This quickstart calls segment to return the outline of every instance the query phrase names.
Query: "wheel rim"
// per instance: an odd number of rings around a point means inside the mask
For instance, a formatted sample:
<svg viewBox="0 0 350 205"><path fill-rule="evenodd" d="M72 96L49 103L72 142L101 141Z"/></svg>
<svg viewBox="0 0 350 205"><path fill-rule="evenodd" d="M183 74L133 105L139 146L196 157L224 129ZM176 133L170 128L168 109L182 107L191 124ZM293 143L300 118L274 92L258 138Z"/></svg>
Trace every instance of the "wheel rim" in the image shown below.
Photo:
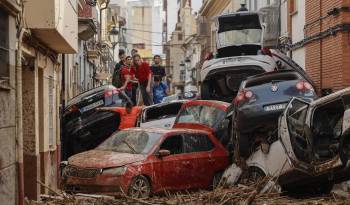
<svg viewBox="0 0 350 205"><path fill-rule="evenodd" d="M148 197L149 193L149 188L147 182L141 178L137 178L134 182L130 188L130 193L132 197L139 198L144 198Z"/></svg>

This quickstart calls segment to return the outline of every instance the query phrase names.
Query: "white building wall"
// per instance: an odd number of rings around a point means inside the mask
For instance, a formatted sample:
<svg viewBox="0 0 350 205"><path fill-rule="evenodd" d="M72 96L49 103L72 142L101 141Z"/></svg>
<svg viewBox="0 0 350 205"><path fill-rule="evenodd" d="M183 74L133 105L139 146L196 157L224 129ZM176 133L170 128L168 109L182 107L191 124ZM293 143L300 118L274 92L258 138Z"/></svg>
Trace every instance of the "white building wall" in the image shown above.
<svg viewBox="0 0 350 205"><path fill-rule="evenodd" d="M152 42L153 46L152 47L152 52L154 56L156 54L163 55L162 40L163 39L162 35L163 17L162 13L163 7L163 1L161 0L153 0L154 2L152 10L153 10L152 15Z"/></svg>
<svg viewBox="0 0 350 205"><path fill-rule="evenodd" d="M171 36L170 34L175 30L175 28L177 21L178 15L177 13L178 9L178 5L176 0L166 0L167 2L167 31L168 35L167 37L167 41L169 41Z"/></svg>

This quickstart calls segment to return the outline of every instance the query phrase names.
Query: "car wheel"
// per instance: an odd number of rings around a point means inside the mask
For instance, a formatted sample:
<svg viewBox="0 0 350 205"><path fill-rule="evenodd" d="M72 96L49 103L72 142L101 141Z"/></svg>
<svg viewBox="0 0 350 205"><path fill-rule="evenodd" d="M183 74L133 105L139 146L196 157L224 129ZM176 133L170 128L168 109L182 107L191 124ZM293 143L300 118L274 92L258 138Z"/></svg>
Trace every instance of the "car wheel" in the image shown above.
<svg viewBox="0 0 350 205"><path fill-rule="evenodd" d="M212 182L211 189L213 189L213 190L220 186L221 185L222 185L221 179L223 174L223 172L217 172L214 176Z"/></svg>
<svg viewBox="0 0 350 205"><path fill-rule="evenodd" d="M240 157L242 157L246 159L250 156L252 147L252 140L249 134L243 134L238 131L235 131L236 144L237 143L239 143L235 146L239 151Z"/></svg>
<svg viewBox="0 0 350 205"><path fill-rule="evenodd" d="M240 179L240 183L243 184L249 185L258 183L260 181L266 176L265 174L260 168L256 167L249 167L242 175Z"/></svg>
<svg viewBox="0 0 350 205"><path fill-rule="evenodd" d="M128 193L129 195L130 196L134 198L147 198L150 196L151 192L151 185L149 181L146 177L142 176L136 176L132 181L129 187Z"/></svg>

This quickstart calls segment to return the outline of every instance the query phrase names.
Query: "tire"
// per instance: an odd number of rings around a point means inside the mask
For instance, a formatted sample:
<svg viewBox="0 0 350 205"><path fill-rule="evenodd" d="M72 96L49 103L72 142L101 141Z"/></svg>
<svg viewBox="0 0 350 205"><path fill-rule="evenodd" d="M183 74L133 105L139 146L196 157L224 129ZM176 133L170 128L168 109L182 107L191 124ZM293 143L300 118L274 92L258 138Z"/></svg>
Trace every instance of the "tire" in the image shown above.
<svg viewBox="0 0 350 205"><path fill-rule="evenodd" d="M140 175L140 176L135 177L132 181L128 189L128 194L130 197L137 198L146 198L150 197L152 191L151 189L151 185L148 179L144 176Z"/></svg>
<svg viewBox="0 0 350 205"><path fill-rule="evenodd" d="M252 140L249 134L243 134L238 131L235 131L236 139L236 143L239 143L234 147L237 147L238 148L240 157L244 157L242 158L246 159L251 155L252 145Z"/></svg>
<svg viewBox="0 0 350 205"><path fill-rule="evenodd" d="M223 172L219 172L215 173L215 174L213 178L212 183L210 188L213 190L222 185L221 179L223 174Z"/></svg>
<svg viewBox="0 0 350 205"><path fill-rule="evenodd" d="M206 81L201 85L201 99L204 100L211 99L211 97L208 83L210 82Z"/></svg>

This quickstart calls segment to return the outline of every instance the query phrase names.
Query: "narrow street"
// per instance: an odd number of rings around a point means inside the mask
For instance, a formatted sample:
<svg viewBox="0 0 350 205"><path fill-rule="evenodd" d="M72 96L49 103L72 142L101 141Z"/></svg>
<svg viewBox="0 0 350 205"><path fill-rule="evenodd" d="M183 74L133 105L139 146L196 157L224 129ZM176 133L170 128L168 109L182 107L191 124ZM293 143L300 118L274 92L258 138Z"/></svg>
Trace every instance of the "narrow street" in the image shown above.
<svg viewBox="0 0 350 205"><path fill-rule="evenodd" d="M0 0L0 205L111 204L245 204L350 204L350 0L326 1L278 0L25 0Z"/></svg>

